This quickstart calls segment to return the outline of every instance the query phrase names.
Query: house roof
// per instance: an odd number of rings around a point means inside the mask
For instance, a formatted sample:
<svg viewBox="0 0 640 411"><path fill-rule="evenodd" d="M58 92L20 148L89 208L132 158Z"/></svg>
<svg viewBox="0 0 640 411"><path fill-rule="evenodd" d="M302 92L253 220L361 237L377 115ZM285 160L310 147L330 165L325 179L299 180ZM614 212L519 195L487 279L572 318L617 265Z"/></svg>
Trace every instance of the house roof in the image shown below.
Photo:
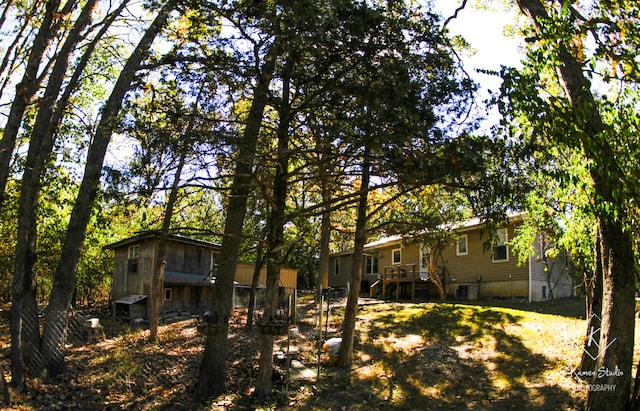
<svg viewBox="0 0 640 411"><path fill-rule="evenodd" d="M160 231L147 231L105 246L104 249L112 250L128 245L142 242L148 240L160 239ZM221 246L218 244L206 241L190 238L175 234L168 234L167 239L173 242L177 242L181 243L194 245L215 250L219 250Z"/></svg>

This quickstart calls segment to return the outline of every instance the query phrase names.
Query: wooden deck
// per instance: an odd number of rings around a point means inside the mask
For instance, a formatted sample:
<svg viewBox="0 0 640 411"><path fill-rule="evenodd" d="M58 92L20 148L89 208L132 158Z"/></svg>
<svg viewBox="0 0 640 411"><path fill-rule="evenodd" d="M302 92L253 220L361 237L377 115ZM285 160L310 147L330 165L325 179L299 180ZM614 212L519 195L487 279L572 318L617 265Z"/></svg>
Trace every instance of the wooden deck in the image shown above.
<svg viewBox="0 0 640 411"><path fill-rule="evenodd" d="M416 284L420 285L424 284L420 277L420 273L416 264L410 264L408 265L400 265L385 267L380 279L379 279L370 286L369 293L371 298L375 297L387 300L395 298L397 300L408 296L413 302L415 299Z"/></svg>

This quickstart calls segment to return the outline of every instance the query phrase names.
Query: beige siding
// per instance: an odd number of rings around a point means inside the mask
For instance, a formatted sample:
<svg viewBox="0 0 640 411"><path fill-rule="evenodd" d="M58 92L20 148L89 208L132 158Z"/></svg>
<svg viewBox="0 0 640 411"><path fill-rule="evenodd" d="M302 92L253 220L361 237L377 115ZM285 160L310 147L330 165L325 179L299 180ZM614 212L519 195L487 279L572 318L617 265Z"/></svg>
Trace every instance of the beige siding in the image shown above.
<svg viewBox="0 0 640 411"><path fill-rule="evenodd" d="M486 251L484 243L488 240L488 233L483 227L475 226L461 229L458 234L467 235L467 254L457 255L456 240L450 238L442 254L444 262L438 259L437 264L440 268L446 267L444 282L446 291L449 297L457 296L472 299L489 297L512 298L529 298L533 300L548 299L552 291L555 298L572 296L573 284L564 262L564 256L559 256L550 267L552 271L551 282L547 280L543 263L532 258L520 265L512 247L508 246L508 259L504 261L493 261L491 249ZM421 244L412 243L402 244L399 240L391 239L386 243L382 241L373 243L365 248L365 253L378 256L379 274L363 275L363 281L371 284L386 270L394 266L392 259L393 250L401 248L401 258L400 265L406 266L414 264L417 271L426 271L422 266ZM349 280L352 254L343 253L330 257L330 286L345 286ZM507 242L511 241L516 236L517 221L507 227ZM341 261L341 271L337 277L333 272L334 262L338 257Z"/></svg>
<svg viewBox="0 0 640 411"><path fill-rule="evenodd" d="M452 238L443 252L443 256L449 276L446 280L449 284L450 294L455 295L459 285L465 286L470 293L477 294L476 298L489 297L527 297L529 272L527 265L518 266L518 260L511 247L508 247L508 261L492 261L492 254L490 250L485 251L485 243L488 237L485 230L478 228L460 233L467 235L467 255L457 255L456 243ZM514 226L509 226L508 231L508 239L514 238L515 234Z"/></svg>
<svg viewBox="0 0 640 411"><path fill-rule="evenodd" d="M254 265L249 263L239 262L236 269L235 277L235 281L242 285L247 286L251 286L254 269ZM283 267L281 270L279 286L289 289L295 289L297 286L297 270ZM260 272L258 284L262 285L266 284L266 267L263 267Z"/></svg>

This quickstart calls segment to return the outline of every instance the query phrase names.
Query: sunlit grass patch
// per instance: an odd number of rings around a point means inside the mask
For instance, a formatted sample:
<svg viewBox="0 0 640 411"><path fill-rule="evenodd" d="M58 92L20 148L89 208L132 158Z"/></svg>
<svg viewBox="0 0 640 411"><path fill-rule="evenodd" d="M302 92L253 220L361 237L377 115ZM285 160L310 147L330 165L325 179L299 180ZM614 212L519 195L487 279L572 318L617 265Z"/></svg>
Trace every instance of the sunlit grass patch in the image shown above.
<svg viewBox="0 0 640 411"><path fill-rule="evenodd" d="M565 386L569 387L563 398L559 389L553 402L571 402L570 395L576 395L576 384L566 371L569 365L579 362L580 352L573 343L582 332L584 320L501 307L439 303L410 304L406 303L390 303L361 308L358 314L358 335L355 380L358 387L369 386L378 402L405 409L422 409L428 404L462 410L468 403L479 407L508 400L515 403L529 404L531 387Z"/></svg>

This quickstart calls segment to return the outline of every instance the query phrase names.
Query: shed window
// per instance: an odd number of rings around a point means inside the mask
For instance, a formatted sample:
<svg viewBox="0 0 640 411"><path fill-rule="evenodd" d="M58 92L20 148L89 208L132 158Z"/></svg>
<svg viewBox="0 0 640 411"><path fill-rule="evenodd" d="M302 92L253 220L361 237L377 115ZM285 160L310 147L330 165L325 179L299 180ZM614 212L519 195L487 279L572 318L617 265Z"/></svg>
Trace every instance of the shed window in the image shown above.
<svg viewBox="0 0 640 411"><path fill-rule="evenodd" d="M493 249L492 261L497 262L509 261L508 244L508 232L506 228L497 230L497 234L498 240L496 244Z"/></svg>
<svg viewBox="0 0 640 411"><path fill-rule="evenodd" d="M133 245L128 248L128 259L135 259L139 258L139 245Z"/></svg>
<svg viewBox="0 0 640 411"><path fill-rule="evenodd" d="M137 273L138 271L139 246L137 245L133 245L135 246L130 246L128 249L128 253L127 272L130 273Z"/></svg>
<svg viewBox="0 0 640 411"><path fill-rule="evenodd" d="M340 275L341 267L340 269L341 263L340 257L336 257L334 261L334 265L333 269L334 273L334 276L338 276Z"/></svg>
<svg viewBox="0 0 640 411"><path fill-rule="evenodd" d="M172 288L165 288L165 301L171 301L172 299Z"/></svg>

